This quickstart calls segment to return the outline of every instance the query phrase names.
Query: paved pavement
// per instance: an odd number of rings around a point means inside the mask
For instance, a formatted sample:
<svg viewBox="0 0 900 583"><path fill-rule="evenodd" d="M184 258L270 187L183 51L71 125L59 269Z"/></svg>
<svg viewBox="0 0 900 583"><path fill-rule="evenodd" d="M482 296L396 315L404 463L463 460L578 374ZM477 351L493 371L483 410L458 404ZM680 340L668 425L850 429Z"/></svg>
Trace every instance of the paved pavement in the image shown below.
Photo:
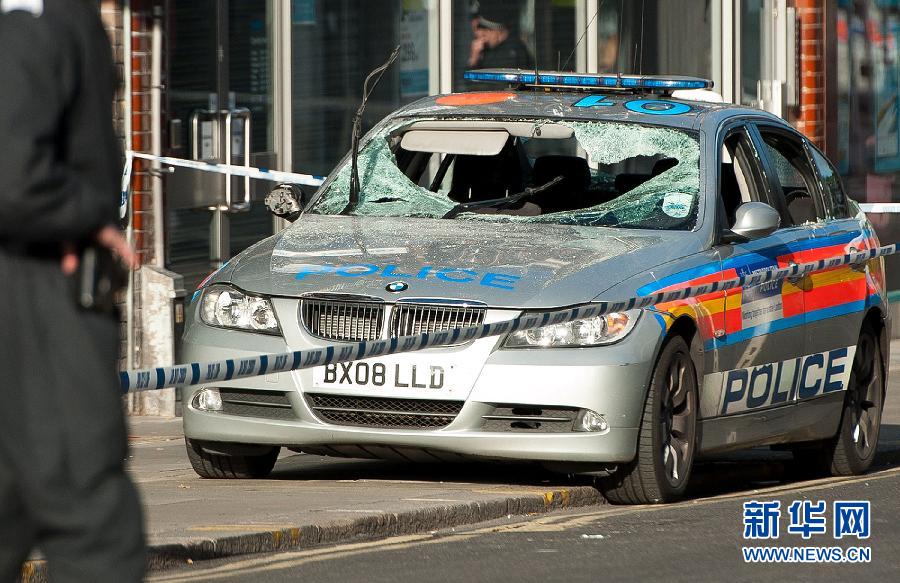
<svg viewBox="0 0 900 583"><path fill-rule="evenodd" d="M411 535L499 519L508 521L579 506L597 508L604 504L588 477L552 475L534 466L497 464L416 465L391 462L335 459L288 452L281 456L270 479L249 481L201 480L192 471L185 455L180 420L140 417L130 419L131 449L129 469L140 489L145 508L154 571L206 563L217 558L312 547L326 543L359 543L376 538ZM763 450L731 455L700 465L690 494L696 498L734 494L776 484L795 483L798 477L791 474L788 453ZM900 465L900 342L894 342L890 382L877 461L881 467ZM42 580L43 568L36 562L31 580Z"/></svg>
<svg viewBox="0 0 900 583"><path fill-rule="evenodd" d="M158 553L158 560L182 556L195 558L207 552L248 552L266 544L301 542L308 543L368 536L388 530L387 534L439 528L453 522L462 524L514 514L534 513L569 505L602 503L602 499L592 490L590 478L567 478L528 466L471 464L449 465L419 465L363 460L346 460L291 453L282 455L269 479L248 481L200 480L188 466L179 421L134 419L130 471L138 485L147 510L147 530L151 545L169 545ZM182 553L178 545L190 549ZM202 543L215 540L215 546Z"/></svg>

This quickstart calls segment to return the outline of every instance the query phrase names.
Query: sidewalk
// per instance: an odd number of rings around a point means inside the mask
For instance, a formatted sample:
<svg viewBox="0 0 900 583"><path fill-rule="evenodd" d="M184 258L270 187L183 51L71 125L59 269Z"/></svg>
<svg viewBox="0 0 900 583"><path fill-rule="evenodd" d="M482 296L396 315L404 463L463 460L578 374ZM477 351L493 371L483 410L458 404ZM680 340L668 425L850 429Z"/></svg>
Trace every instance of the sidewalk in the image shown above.
<svg viewBox="0 0 900 583"><path fill-rule="evenodd" d="M141 492L145 506L149 543L154 546L153 565L160 567L173 562L252 552L262 552L324 543L411 533L517 515L539 513L562 507L604 503L588 478L570 478L547 473L532 466L483 465L414 465L392 462L327 458L284 451L271 476L263 481L200 480L190 467L185 454L180 419L135 418L131 420L131 442L130 471Z"/></svg>

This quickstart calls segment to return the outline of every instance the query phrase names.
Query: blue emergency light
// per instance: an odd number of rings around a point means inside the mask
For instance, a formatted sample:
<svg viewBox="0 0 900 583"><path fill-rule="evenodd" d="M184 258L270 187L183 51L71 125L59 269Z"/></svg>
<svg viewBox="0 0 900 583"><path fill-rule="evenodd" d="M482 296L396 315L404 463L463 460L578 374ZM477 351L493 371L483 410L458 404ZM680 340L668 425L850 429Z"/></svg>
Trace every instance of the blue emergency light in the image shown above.
<svg viewBox="0 0 900 583"><path fill-rule="evenodd" d="M654 76L607 74L590 74L550 71L537 73L520 69L482 69L466 71L463 79L479 82L507 83L528 86L542 86L568 88L582 88L589 89L598 88L627 90L672 91L676 90L709 89L713 87L713 82L703 78L680 76Z"/></svg>

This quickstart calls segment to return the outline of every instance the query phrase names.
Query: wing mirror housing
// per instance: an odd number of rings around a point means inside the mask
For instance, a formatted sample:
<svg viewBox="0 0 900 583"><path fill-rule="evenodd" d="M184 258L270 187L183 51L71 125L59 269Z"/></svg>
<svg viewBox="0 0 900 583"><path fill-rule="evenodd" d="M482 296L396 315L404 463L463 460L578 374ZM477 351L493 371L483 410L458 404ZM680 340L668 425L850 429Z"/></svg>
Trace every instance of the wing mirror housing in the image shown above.
<svg viewBox="0 0 900 583"><path fill-rule="evenodd" d="M276 216L291 222L295 221L301 214L304 206L308 199L306 192L299 185L293 184L280 184L267 195L265 199L265 204L269 211Z"/></svg>
<svg viewBox="0 0 900 583"><path fill-rule="evenodd" d="M769 236L779 228L781 219L779 213L768 204L760 202L748 202L741 205L737 210L735 216L736 220L732 228L723 232L723 239L725 243L744 242Z"/></svg>

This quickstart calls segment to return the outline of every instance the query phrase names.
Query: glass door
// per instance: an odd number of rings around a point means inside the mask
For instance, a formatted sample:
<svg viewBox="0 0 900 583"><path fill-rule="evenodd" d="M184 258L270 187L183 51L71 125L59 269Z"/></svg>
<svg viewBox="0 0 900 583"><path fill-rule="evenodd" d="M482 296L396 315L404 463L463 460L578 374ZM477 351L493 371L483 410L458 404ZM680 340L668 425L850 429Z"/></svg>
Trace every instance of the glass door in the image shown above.
<svg viewBox="0 0 900 583"><path fill-rule="evenodd" d="M799 98L795 67L796 43L796 23L795 10L787 6L787 0L741 0L738 20L739 55L740 53L737 103L760 108L784 117L788 106L797 105Z"/></svg>
<svg viewBox="0 0 900 583"><path fill-rule="evenodd" d="M274 133L273 36L272 0L199 0L171 4L167 25L168 59L168 156L268 168L277 167ZM166 176L167 267L185 276L185 283L189 286L203 278L209 271L258 240L272 234L273 222L261 202L272 184L183 169L176 169Z"/></svg>

